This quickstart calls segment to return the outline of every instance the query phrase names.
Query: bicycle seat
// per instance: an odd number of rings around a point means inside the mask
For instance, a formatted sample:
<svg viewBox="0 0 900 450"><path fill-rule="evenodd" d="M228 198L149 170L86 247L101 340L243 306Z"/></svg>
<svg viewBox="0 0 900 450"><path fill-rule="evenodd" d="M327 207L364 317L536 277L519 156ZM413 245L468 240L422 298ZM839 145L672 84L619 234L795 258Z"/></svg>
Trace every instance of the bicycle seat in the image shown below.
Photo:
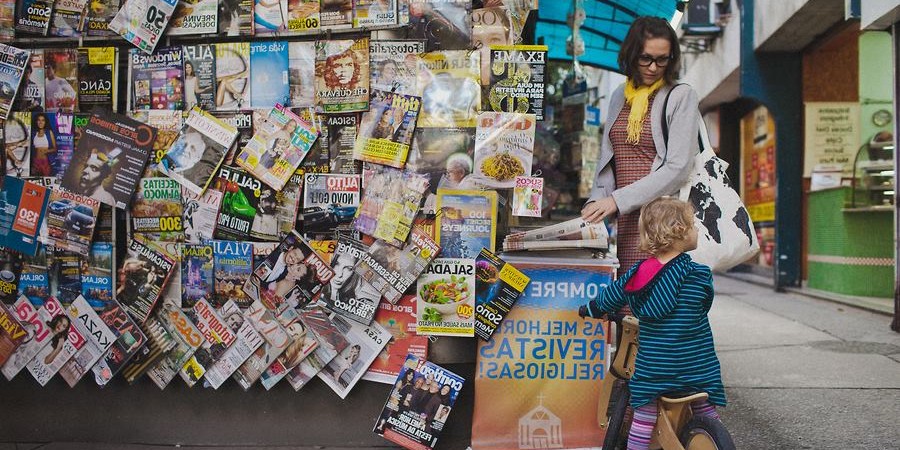
<svg viewBox="0 0 900 450"><path fill-rule="evenodd" d="M671 405L687 403L691 403L697 400L703 400L708 398L708 394L704 392L672 392L659 397L660 401L667 405Z"/></svg>

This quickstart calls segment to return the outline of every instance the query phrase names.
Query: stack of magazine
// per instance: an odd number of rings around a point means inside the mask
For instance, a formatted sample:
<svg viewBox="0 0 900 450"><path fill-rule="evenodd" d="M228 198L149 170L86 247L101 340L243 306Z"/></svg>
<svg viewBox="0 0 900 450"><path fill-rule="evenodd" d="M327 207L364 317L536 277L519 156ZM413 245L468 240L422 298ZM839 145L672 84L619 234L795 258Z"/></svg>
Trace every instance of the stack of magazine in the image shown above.
<svg viewBox="0 0 900 450"><path fill-rule="evenodd" d="M523 232L513 233L505 237L503 243L503 251L556 250L580 248L602 250L608 249L609 234L604 223L590 223L579 217L571 220L548 226Z"/></svg>

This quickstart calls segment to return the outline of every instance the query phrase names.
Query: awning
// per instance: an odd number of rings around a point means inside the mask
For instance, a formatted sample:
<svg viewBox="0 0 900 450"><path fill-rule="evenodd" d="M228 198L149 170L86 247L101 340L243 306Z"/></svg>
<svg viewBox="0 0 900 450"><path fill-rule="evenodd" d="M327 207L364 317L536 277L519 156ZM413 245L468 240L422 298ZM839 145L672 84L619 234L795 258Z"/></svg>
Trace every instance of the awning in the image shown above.
<svg viewBox="0 0 900 450"><path fill-rule="evenodd" d="M614 71L618 71L617 57L621 43L634 19L645 15L662 17L668 20L674 15L677 0L584 0L586 19L581 28L581 35L585 42L585 53L578 58L581 63ZM538 42L543 38L543 43L549 47L549 59L572 61L572 56L566 53L566 39L571 33L571 29L567 23L567 14L573 7L573 0L540 0L535 35Z"/></svg>

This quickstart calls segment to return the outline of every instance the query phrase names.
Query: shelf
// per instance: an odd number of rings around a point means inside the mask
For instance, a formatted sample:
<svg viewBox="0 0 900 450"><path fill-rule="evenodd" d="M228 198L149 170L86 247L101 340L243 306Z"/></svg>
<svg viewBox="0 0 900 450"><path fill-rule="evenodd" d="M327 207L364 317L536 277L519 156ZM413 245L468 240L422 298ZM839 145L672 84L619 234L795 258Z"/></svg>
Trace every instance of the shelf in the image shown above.
<svg viewBox="0 0 900 450"><path fill-rule="evenodd" d="M894 212L894 205L880 205L878 206L862 207L842 208L842 212L849 213L877 212Z"/></svg>
<svg viewBox="0 0 900 450"><path fill-rule="evenodd" d="M868 161L858 161L857 168L868 171L885 170L894 170L894 165L893 161L872 160Z"/></svg>

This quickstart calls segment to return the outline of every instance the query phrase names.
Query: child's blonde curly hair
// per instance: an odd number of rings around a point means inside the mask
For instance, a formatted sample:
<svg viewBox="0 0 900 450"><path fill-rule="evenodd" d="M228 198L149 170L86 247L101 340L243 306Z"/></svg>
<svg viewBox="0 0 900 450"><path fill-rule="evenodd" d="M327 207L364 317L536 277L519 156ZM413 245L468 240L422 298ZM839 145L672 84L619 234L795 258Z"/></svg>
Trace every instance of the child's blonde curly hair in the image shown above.
<svg viewBox="0 0 900 450"><path fill-rule="evenodd" d="M674 245L684 241L688 237L688 233L694 226L694 209L691 204L671 197L662 197L648 203L642 207L638 223L640 235L639 249L655 256L672 249Z"/></svg>

